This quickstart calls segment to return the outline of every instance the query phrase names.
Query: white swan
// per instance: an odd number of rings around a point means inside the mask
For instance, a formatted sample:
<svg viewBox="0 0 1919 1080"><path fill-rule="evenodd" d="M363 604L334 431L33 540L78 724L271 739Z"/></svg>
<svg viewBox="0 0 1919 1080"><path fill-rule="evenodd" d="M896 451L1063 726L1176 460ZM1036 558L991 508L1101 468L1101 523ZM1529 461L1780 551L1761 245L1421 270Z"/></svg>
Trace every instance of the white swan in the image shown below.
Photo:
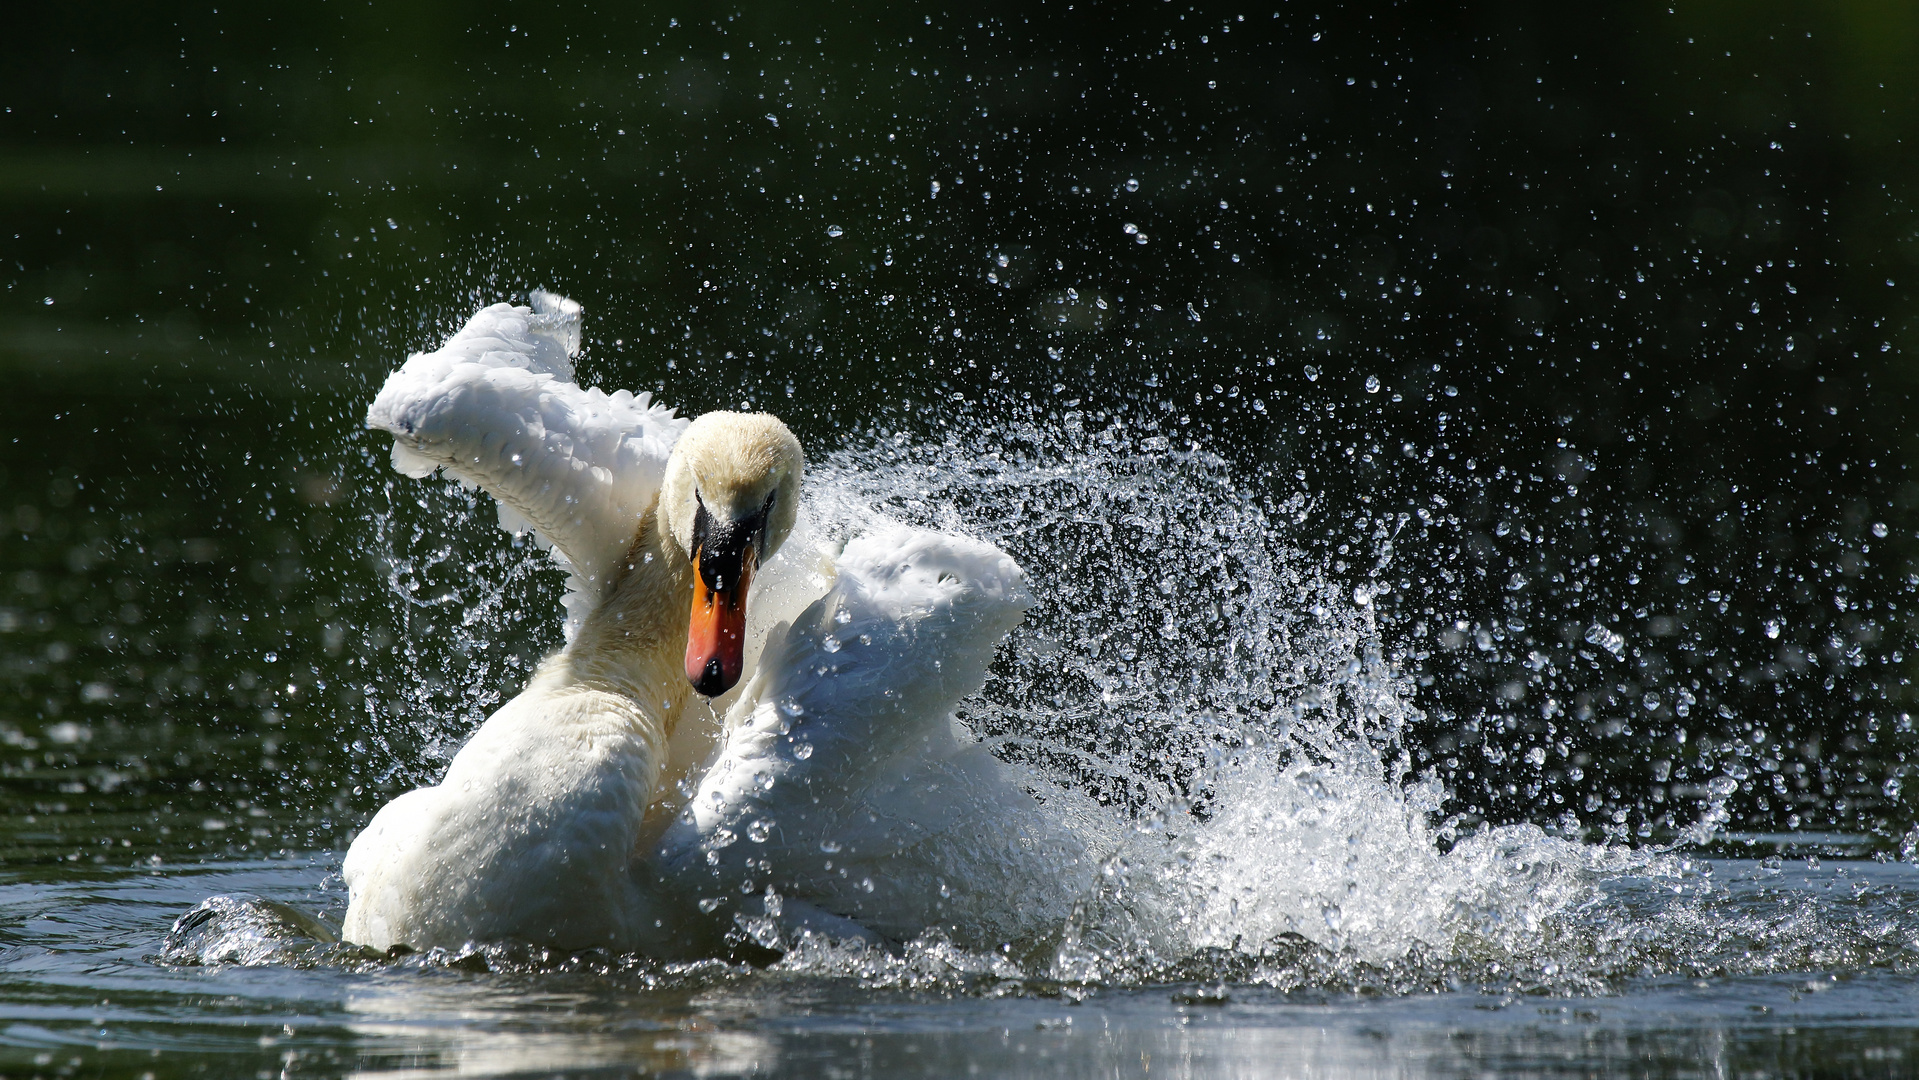
<svg viewBox="0 0 1919 1080"><path fill-rule="evenodd" d="M1036 854L1077 851L1069 834L1042 825L1012 772L949 728L952 703L978 687L995 646L1029 602L1017 566L989 544L895 528L854 541L833 567L815 550L773 559L796 523L804 455L790 432L773 417L714 412L689 425L644 396L579 389L571 376L581 311L571 300L535 292L531 308L486 307L437 352L415 355L389 379L369 411L368 425L393 433L395 466L416 477L438 468L497 497L503 527L532 529L569 571L568 644L458 752L441 784L394 798L352 843L343 867L350 894L344 937L376 948L454 946L473 940L518 940L571 949L597 947L675 956L710 948L715 923L696 910L718 907L717 889L771 888L740 909L781 933L909 936L945 917L962 878ZM751 669L763 655L721 734L692 720L676 733L690 690L719 696ZM766 622L806 607L789 628Z"/></svg>

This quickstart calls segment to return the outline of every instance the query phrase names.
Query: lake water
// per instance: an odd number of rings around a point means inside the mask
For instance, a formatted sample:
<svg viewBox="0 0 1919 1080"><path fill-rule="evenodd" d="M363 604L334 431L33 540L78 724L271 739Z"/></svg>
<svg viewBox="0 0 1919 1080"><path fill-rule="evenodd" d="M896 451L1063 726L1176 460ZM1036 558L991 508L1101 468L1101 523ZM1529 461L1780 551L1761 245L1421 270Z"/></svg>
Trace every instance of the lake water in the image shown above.
<svg viewBox="0 0 1919 1080"><path fill-rule="evenodd" d="M1911 1069L1919 921L1911 679L1919 570L1907 387L1919 330L1913 35L1899 13L1823 12L1723 20L1694 9L1472 16L1438 10L839 11L814 24L771 4L696 15L646 9L530 24L395 2L362 17L334 12L32 12L0 74L0 371L10 392L0 435L0 1074L475 1073L1222 1075L1898 1075ZM386 799L425 782L560 639L561 576L532 545L498 531L486 497L396 474L362 417L384 374L489 302L560 289L587 306L582 382L650 391L689 413L738 406L779 412L807 446L809 520L832 535L895 519L994 540L1023 563L1039 600L959 719L1101 841L1092 864L1014 866L955 902L1007 932L955 926L887 953L736 951L693 966L489 947L385 959L322 940L344 908L340 853Z"/></svg>
<svg viewBox="0 0 1919 1080"><path fill-rule="evenodd" d="M0 1007L6 1071L24 1074L181 1073L324 1075L395 1069L475 1074L656 1072L671 1075L1314 1075L1343 1076L1656 1074L1660 1075L1901 1074L1917 1051L1911 988L1919 881L1910 867L1848 862L1770 869L1751 861L1707 863L1689 883L1619 880L1584 944L1608 937L1613 956L1565 956L1586 969L1576 978L1502 977L1473 962L1399 981L1392 972L1334 973L1337 963L1282 964L1219 988L1209 980L1083 986L1010 970L988 971L930 954L862 970L760 970L721 963L673 968L595 958L547 965L496 960L499 972L457 959L351 963L282 953L256 966L179 967L156 963L157 928L208 894L250 894L338 912L337 853L195 862L180 867L11 871L0 888L8 939Z"/></svg>

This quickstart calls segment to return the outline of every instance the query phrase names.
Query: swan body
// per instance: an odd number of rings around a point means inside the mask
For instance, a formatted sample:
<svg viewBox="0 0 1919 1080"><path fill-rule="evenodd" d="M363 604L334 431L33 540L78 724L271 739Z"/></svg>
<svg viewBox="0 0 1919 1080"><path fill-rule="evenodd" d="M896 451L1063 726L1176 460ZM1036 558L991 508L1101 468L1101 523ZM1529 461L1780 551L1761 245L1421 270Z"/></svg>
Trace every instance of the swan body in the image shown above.
<svg viewBox="0 0 1919 1080"><path fill-rule="evenodd" d="M910 937L955 911L956 886L992 888L995 868L1079 851L1074 839L1043 821L1016 773L956 731L952 707L980 685L997 644L1032 603L1017 565L991 544L903 527L879 527L837 552L808 538L779 553L798 522L802 450L772 416L712 412L690 423L641 395L578 388L569 359L579 346L579 305L536 291L529 307L485 307L439 350L412 356L375 397L367 424L393 434L395 467L422 478L436 469L496 496L503 528L531 531L569 573L567 644L458 751L441 782L391 800L352 843L342 869L350 892L343 937L381 949L516 940L568 949L603 948L671 957L708 949L733 913L699 914L693 901L758 880L769 892L736 913L776 916L789 937L810 929L838 937ZM739 684L722 732L687 703L694 690L725 704Z"/></svg>
<svg viewBox="0 0 1919 1080"><path fill-rule="evenodd" d="M651 919L667 913L632 865L642 815L657 782L664 751L662 725L625 694L572 687L550 669L488 720L455 758L440 784L406 793L386 805L356 839L343 866L351 901L343 929L345 939L383 949L396 945L453 947L470 940L522 940L568 948L660 949Z"/></svg>

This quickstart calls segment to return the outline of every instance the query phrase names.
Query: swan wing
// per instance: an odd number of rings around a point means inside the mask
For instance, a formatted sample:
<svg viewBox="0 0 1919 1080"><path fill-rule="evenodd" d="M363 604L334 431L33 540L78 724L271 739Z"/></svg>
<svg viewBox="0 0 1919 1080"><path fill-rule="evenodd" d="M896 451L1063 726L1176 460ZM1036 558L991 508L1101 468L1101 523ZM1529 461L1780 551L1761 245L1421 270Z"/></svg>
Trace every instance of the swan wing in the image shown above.
<svg viewBox="0 0 1919 1080"><path fill-rule="evenodd" d="M951 712L960 699L980 688L997 645L1032 603L1023 575L1011 558L991 544L923 530L888 525L854 540L838 558L833 588L772 635L752 684L730 712L724 745L688 805L662 839L657 864L690 888L712 888L706 877L737 883L750 860L770 861L775 887L895 932L919 922L912 912L940 882L903 864L894 868L902 879L865 888L865 876L844 878L836 871L852 860L869 867L985 810L955 783L983 773L954 732ZM993 797L1032 801L993 774ZM946 788L943 795L924 790L927 781Z"/></svg>
<svg viewBox="0 0 1919 1080"><path fill-rule="evenodd" d="M369 410L366 425L393 435L393 463L399 471L422 479L438 469L467 485L478 486L497 499L501 526L512 532L530 531L570 573L568 634L608 586L633 540L640 516L656 498L671 448L688 422L644 394L578 387L571 360L579 347L582 308L574 300L535 290L529 306L497 304L482 309L436 351L415 354L387 380Z"/></svg>
<svg viewBox="0 0 1919 1080"><path fill-rule="evenodd" d="M1032 600L1019 566L998 547L971 538L888 524L852 540L836 560L834 588L795 618L779 645L770 642L760 668L767 674L756 701L741 700L729 716L729 726L745 726L749 719L776 715L790 719L792 745L811 744L812 756L802 759L811 778L849 791L874 773L877 763L907 754L917 758L941 754L955 745L950 716L959 699L978 690L1001 639L1021 621Z"/></svg>

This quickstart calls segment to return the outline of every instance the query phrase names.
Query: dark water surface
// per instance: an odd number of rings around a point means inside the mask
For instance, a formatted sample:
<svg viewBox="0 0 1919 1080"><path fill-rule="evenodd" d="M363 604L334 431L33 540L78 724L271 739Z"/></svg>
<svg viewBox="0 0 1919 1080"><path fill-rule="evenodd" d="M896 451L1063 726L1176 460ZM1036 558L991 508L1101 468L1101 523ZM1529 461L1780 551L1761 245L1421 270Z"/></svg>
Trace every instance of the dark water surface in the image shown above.
<svg viewBox="0 0 1919 1080"><path fill-rule="evenodd" d="M1182 4L577 10L47 4L16 16L0 60L0 841L0 1074L422 1071L899 1074L1900 1074L1915 1047L1914 594L1919 585L1909 394L1919 342L1919 15L1893 4L1244 8ZM780 412L807 444L817 505L953 528L995 540L1026 565L1041 599L963 718L1007 757L1110 808L1133 840L1074 919L997 952L920 941L897 957L798 957L768 970L488 953L371 962L288 932L231 933L160 963L166 928L208 895L259 896L338 916L337 855L374 808L437 771L559 638L560 575L494 526L485 498L395 475L360 420L383 375L483 305L537 286L587 306L583 381L652 391L688 412L744 406Z"/></svg>
<svg viewBox="0 0 1919 1080"><path fill-rule="evenodd" d="M676 1075L1250 1075L1413 1076L1495 1072L1530 1075L1899 1075L1919 1050L1911 990L1919 880L1908 867L1852 863L1770 870L1752 863L1720 863L1708 916L1781 924L1818 905L1846 909L1850 929L1890 929L1898 940L1883 964L1861 967L1835 963L1792 972L1742 964L1680 976L1623 976L1596 995L1477 985L1415 993L1185 983L1092 987L961 972L929 962L889 978L770 972L715 963L673 969L589 958L567 970L489 972L481 963L306 962L288 953L266 966L167 967L156 963L154 926L208 893L248 893L321 908L342 905L333 853L150 869L11 874L0 885L0 908L10 940L0 981L0 1061L9 1073L63 1075L123 1072L318 1075L399 1068L471 1074L649 1072ZM1630 900L1654 908L1663 900L1647 891Z"/></svg>

